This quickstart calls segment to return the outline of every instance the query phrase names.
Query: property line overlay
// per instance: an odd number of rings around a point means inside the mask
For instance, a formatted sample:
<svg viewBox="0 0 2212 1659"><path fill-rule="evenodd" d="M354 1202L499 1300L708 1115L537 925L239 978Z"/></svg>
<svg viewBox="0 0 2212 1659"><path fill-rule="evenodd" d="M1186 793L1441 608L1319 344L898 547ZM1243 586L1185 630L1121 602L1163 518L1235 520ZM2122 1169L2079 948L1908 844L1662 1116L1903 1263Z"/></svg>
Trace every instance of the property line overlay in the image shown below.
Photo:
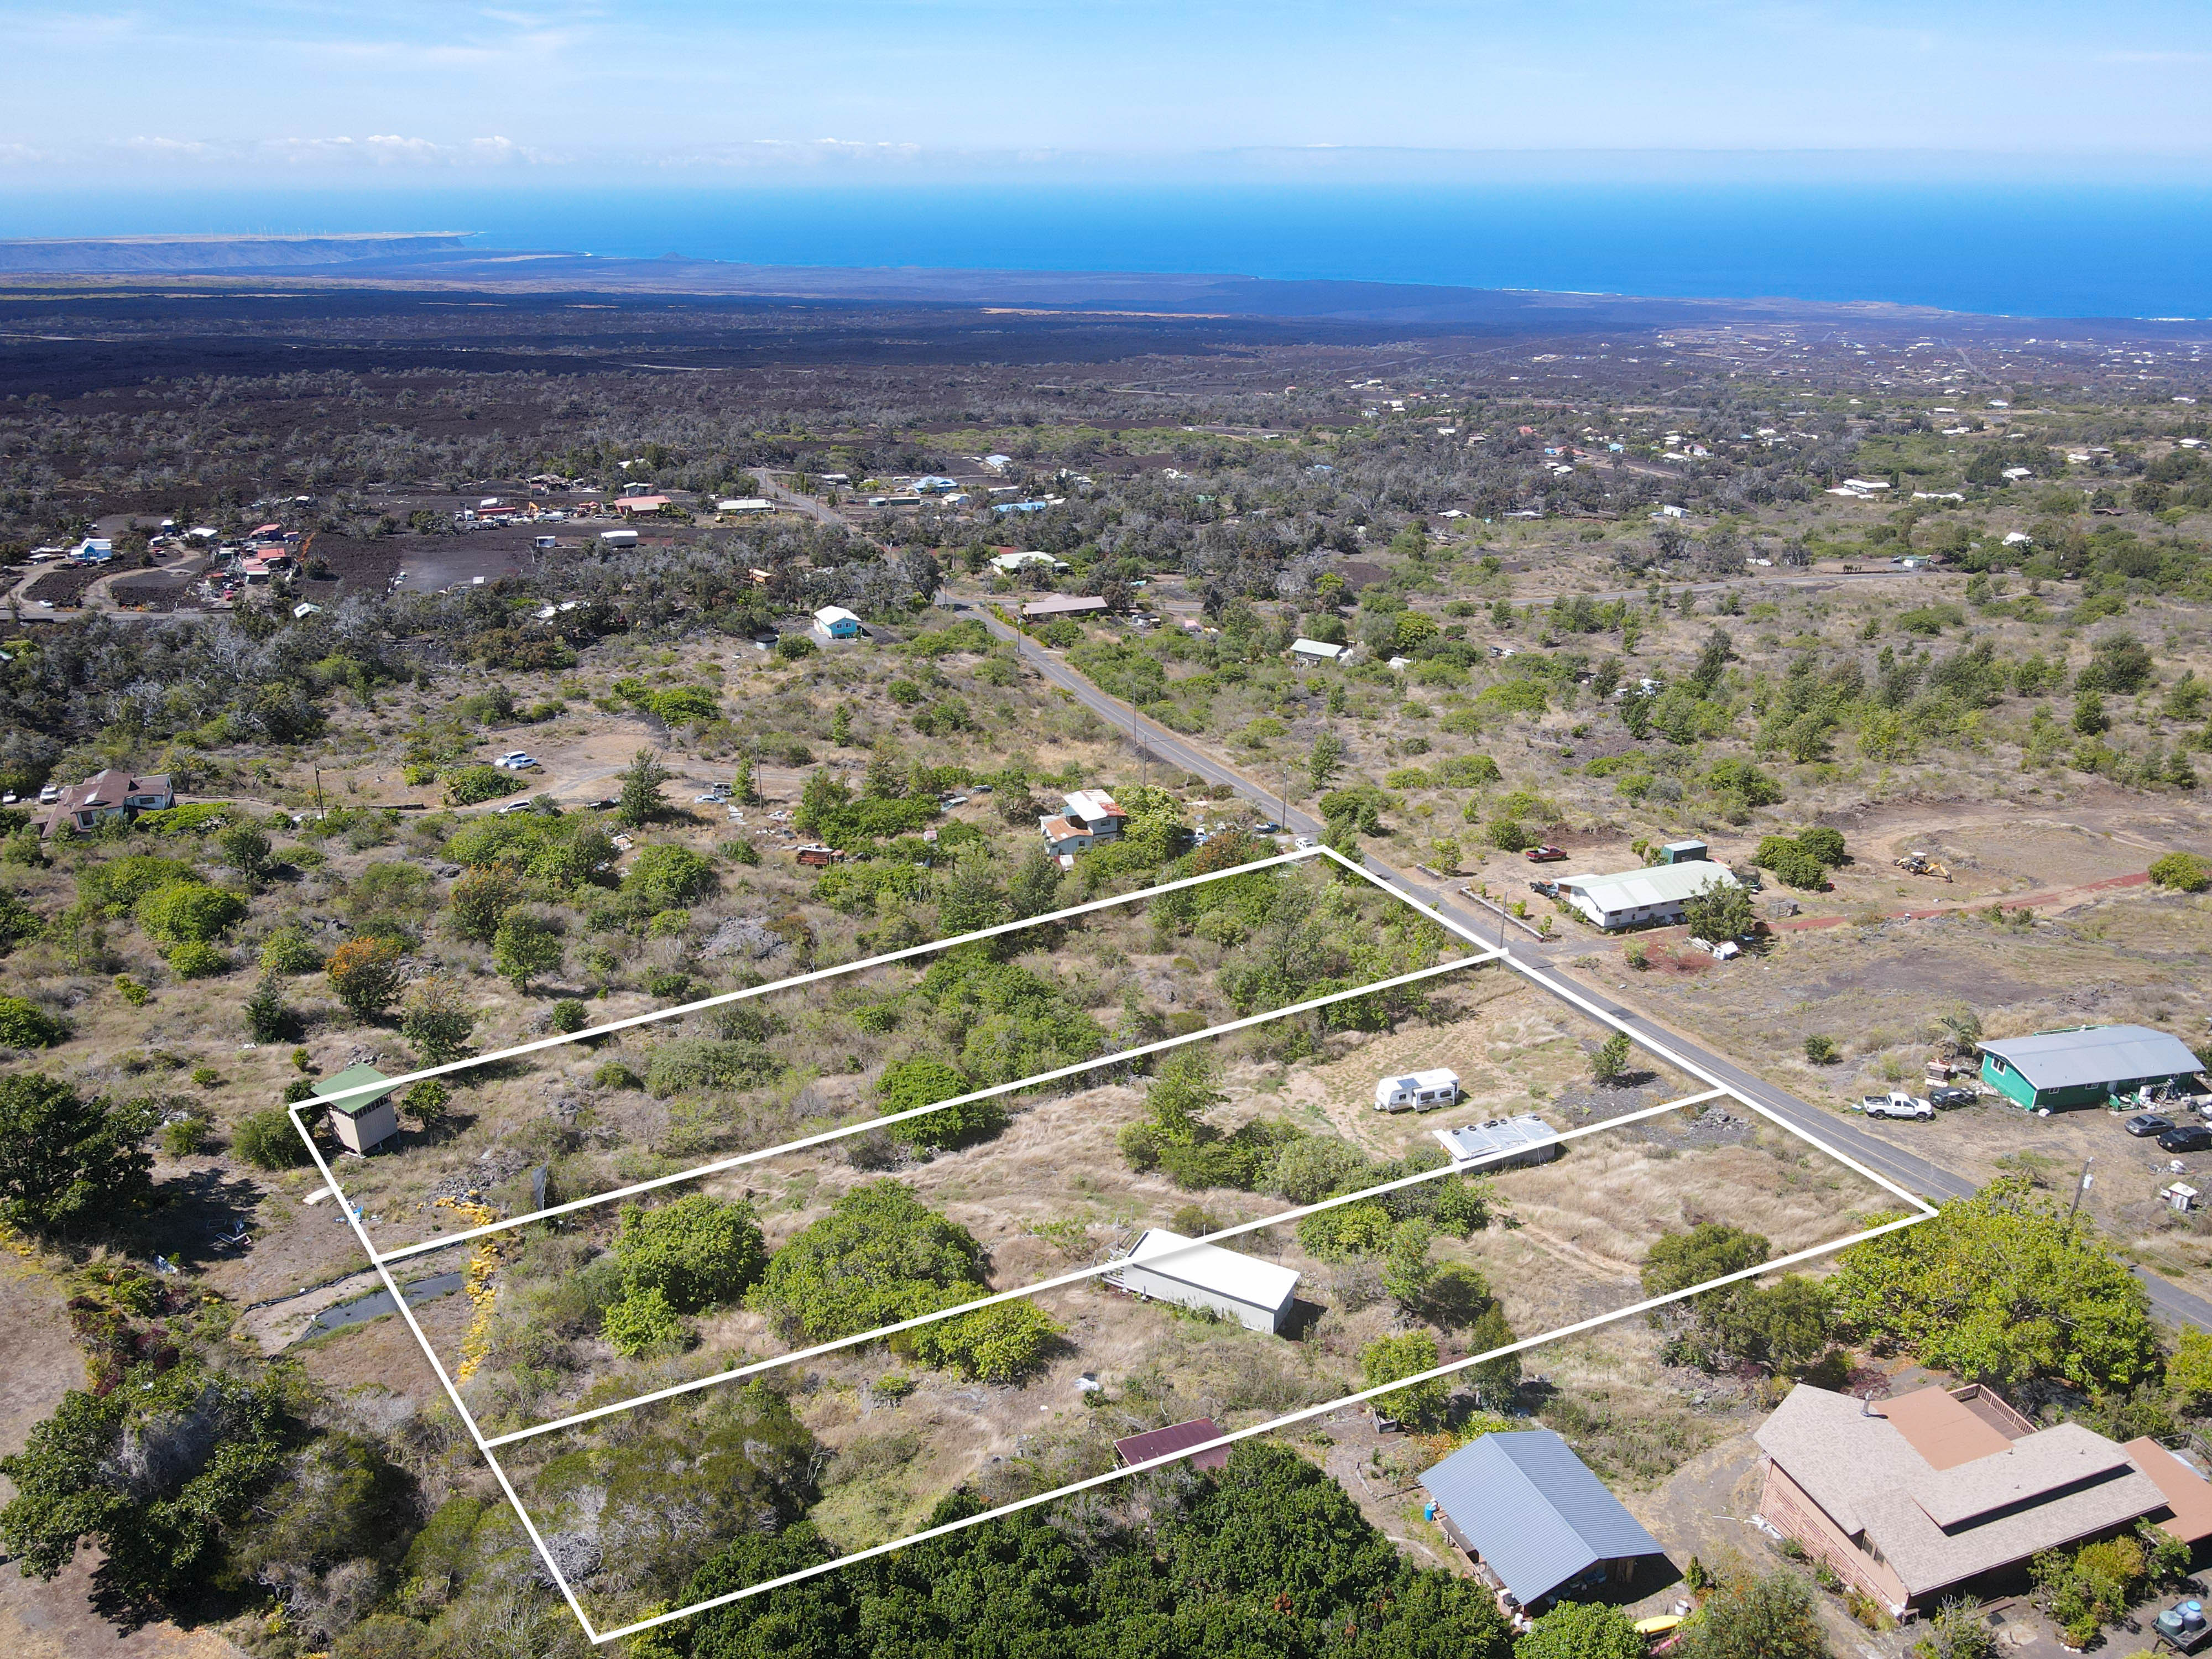
<svg viewBox="0 0 2212 1659"><path fill-rule="evenodd" d="M738 1154L597 1194L570 1200L381 1253L380 1260L395 1261L448 1248L483 1237L852 1137L980 1100L1008 1095L1088 1072L1107 1068L1162 1052L1497 960L1497 952L1463 957L1359 987L1328 994L1279 1009L1099 1056L1013 1082L990 1086L915 1108L834 1128L769 1148Z"/></svg>
<svg viewBox="0 0 2212 1659"><path fill-rule="evenodd" d="M497 1447L584 1425L611 1415L885 1339L929 1324L1103 1276L1130 1264L1124 1260L1111 1260L859 1333L670 1386L642 1395L487 1438L487 1446ZM1527 1148L1506 1148L1476 1159L1457 1162L1206 1233L1176 1249L1146 1256L1146 1266L1158 1266L1224 1240L1302 1220L1309 1216L1487 1166L1494 1161L1523 1155ZM1558 1145L1714 1099L1721 1091L1709 1091L1560 1133L1540 1146Z"/></svg>
<svg viewBox="0 0 2212 1659"><path fill-rule="evenodd" d="M1933 1219L1936 1208L1618 1017L1504 945L1489 945L1469 928L1329 847L1310 848L897 951L520 1045L488 1055L434 1066L292 1108L292 1121L342 1212L587 1640L597 1646L1182 1461L1194 1454L1273 1432L1396 1391L1678 1303L1730 1284L1753 1279ZM1555 1135L1559 1143L1718 1097L1729 1098L1900 1200L1908 1213L1833 1241L1219 1436L1206 1443L1014 1501L963 1519L605 1632L596 1629L522 1502L495 1451L498 1446L906 1329L939 1318L1097 1276L1121 1264L1109 1262L867 1334L507 1435L486 1437L389 1270L393 1261L514 1225L863 1131L875 1124L856 1126L387 1254L377 1250L298 1109L487 1064L905 959L1221 878L1324 857L1475 946L1480 954L1313 1001L877 1121L887 1123L1167 1048L1465 967L1498 960L1646 1052L1708 1086L1704 1092ZM1194 1248L1423 1182L1479 1169L1510 1152L1431 1170L1193 1239Z"/></svg>

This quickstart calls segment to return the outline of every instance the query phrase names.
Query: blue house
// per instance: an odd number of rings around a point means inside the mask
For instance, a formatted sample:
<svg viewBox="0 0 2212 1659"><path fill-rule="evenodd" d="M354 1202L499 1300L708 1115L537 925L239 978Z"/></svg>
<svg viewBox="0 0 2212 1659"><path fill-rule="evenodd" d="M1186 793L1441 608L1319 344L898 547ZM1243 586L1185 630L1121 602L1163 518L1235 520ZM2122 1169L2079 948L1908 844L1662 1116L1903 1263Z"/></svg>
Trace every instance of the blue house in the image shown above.
<svg viewBox="0 0 2212 1659"><path fill-rule="evenodd" d="M854 612L839 606L828 606L817 611L813 617L813 632L825 640L848 640L859 637L861 632L860 619Z"/></svg>
<svg viewBox="0 0 2212 1659"><path fill-rule="evenodd" d="M1592 1586L1632 1587L1656 1557L1664 1565L1662 1547L1605 1487L1554 1431L1540 1430L1489 1434L1460 1449L1419 1478L1431 1498L1431 1517L1523 1608L1533 1611L1554 1597ZM1652 1572L1652 1589L1662 1581Z"/></svg>

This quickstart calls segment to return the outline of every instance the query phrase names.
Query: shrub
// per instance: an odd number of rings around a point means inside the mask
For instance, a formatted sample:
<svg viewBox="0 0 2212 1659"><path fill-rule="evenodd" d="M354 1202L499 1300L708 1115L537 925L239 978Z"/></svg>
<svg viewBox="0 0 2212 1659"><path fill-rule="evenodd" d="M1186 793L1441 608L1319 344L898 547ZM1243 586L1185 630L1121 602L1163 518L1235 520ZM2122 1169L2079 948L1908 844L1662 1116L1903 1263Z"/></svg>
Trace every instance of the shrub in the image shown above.
<svg viewBox="0 0 2212 1659"><path fill-rule="evenodd" d="M0 1046L17 1049L54 1048L67 1040L70 1031L61 1019L48 1014L22 997L0 996Z"/></svg>
<svg viewBox="0 0 2212 1659"><path fill-rule="evenodd" d="M778 638L775 649L776 657L786 662L797 661L815 654L817 648L812 640L803 634L784 634Z"/></svg>
<svg viewBox="0 0 2212 1659"><path fill-rule="evenodd" d="M510 981L519 993L526 994L532 980L560 967L564 951L560 935L548 923L525 913L513 912L501 922L494 939L494 966L501 976Z"/></svg>
<svg viewBox="0 0 2212 1659"><path fill-rule="evenodd" d="M601 1328L603 1336L623 1357L635 1358L656 1349L677 1345L688 1334L689 1327L659 1289L651 1287L631 1291L604 1312Z"/></svg>
<svg viewBox="0 0 2212 1659"><path fill-rule="evenodd" d="M448 974L433 973L416 981L410 990L401 1020L401 1032L425 1066L436 1066L460 1058L465 1054L476 1017L466 1006L461 982Z"/></svg>
<svg viewBox="0 0 2212 1659"><path fill-rule="evenodd" d="M598 1066L592 1075L592 1086L604 1089L635 1090L644 1087L642 1080L627 1066L618 1061L609 1060Z"/></svg>
<svg viewBox="0 0 2212 1659"><path fill-rule="evenodd" d="M655 1097L665 1097L685 1091L714 1088L747 1088L772 1080L784 1070L784 1061L758 1044L708 1038L676 1038L656 1045L649 1053L646 1081Z"/></svg>
<svg viewBox="0 0 2212 1659"><path fill-rule="evenodd" d="M167 1121L162 1127L160 1139L164 1152L173 1158L196 1155L204 1149L210 1138L211 1126L204 1119L195 1115Z"/></svg>
<svg viewBox="0 0 2212 1659"><path fill-rule="evenodd" d="M81 1227L109 1228L151 1199L150 1158L140 1144L155 1127L144 1103L116 1106L102 1097L85 1097L66 1083L39 1073L0 1077L0 1224L64 1235Z"/></svg>
<svg viewBox="0 0 2212 1659"><path fill-rule="evenodd" d="M1754 866L1767 870L1789 886L1807 890L1819 890L1826 884L1826 866L1820 856L1806 848L1798 838L1770 835L1762 839L1751 861Z"/></svg>
<svg viewBox="0 0 2212 1659"><path fill-rule="evenodd" d="M1389 1213L1379 1202L1364 1201L1340 1206L1308 1216L1298 1224L1297 1237L1301 1246L1321 1260L1332 1261L1379 1252L1389 1246L1394 1225Z"/></svg>
<svg viewBox="0 0 2212 1659"><path fill-rule="evenodd" d="M309 1161L307 1151L287 1111L270 1107L250 1114L240 1121L232 1133L232 1146L238 1155L254 1167L270 1171L295 1167Z"/></svg>
<svg viewBox="0 0 2212 1659"><path fill-rule="evenodd" d="M488 764L474 764L447 769L443 775L445 800L449 806L465 806L521 792L519 780L512 774Z"/></svg>
<svg viewBox="0 0 2212 1659"><path fill-rule="evenodd" d="M260 961L264 974L292 975L318 971L325 965L322 955L307 940L302 930L289 926L274 930L264 943Z"/></svg>
<svg viewBox="0 0 2212 1659"><path fill-rule="evenodd" d="M573 998L556 1000L550 1012L550 1024L555 1032L565 1035L585 1030L588 1024L588 1015L584 1004L580 1000Z"/></svg>
<svg viewBox="0 0 2212 1659"><path fill-rule="evenodd" d="M1632 1050L1630 1040L1626 1032L1615 1031L1607 1037L1592 1055L1591 1074L1594 1080L1601 1085L1618 1084L1627 1075Z"/></svg>
<svg viewBox="0 0 2212 1659"><path fill-rule="evenodd" d="M192 1084L204 1089L216 1087L222 1083L221 1075L216 1067L204 1065L193 1068L190 1075Z"/></svg>
<svg viewBox="0 0 2212 1659"><path fill-rule="evenodd" d="M1047 1352L1065 1328L1030 1302L1013 1300L923 1326L910 1334L912 1351L925 1364L957 1370L964 1378L1003 1385L1018 1382L1042 1369Z"/></svg>
<svg viewBox="0 0 2212 1659"><path fill-rule="evenodd" d="M1833 1037L1823 1035L1812 1035L1804 1039L1803 1051L1808 1062L1819 1066L1837 1064L1842 1057L1840 1046Z"/></svg>
<svg viewBox="0 0 2212 1659"><path fill-rule="evenodd" d="M1839 867L1850 861L1842 831L1831 826L1816 825L1800 830L1796 837L1798 844L1829 867Z"/></svg>
<svg viewBox="0 0 2212 1659"><path fill-rule="evenodd" d="M452 1097L447 1086L438 1079L424 1079L410 1086L400 1097L399 1109L415 1121L419 1127L427 1130L447 1117Z"/></svg>
<svg viewBox="0 0 2212 1659"><path fill-rule="evenodd" d="M243 1006L247 1030L256 1042L274 1042L290 1036L295 1021L283 1002L281 981L273 975L264 972Z"/></svg>
<svg viewBox="0 0 2212 1659"><path fill-rule="evenodd" d="M656 842L638 850L623 875L621 890L641 914L649 915L684 906L710 893L716 884L712 860L696 851L675 843Z"/></svg>
<svg viewBox="0 0 2212 1659"><path fill-rule="evenodd" d="M623 1205L614 1251L632 1297L645 1290L662 1296L675 1313L691 1313L738 1297L759 1276L767 1261L761 1232L749 1205L695 1194L656 1208Z"/></svg>
<svg viewBox="0 0 2212 1659"><path fill-rule="evenodd" d="M771 1259L754 1297L767 1309L817 1340L848 1335L943 1307L951 1299L969 1300L984 1287L981 1248L965 1229L927 1208L904 1184L888 1178L856 1186L839 1199L830 1212L793 1236Z"/></svg>
<svg viewBox="0 0 2212 1659"><path fill-rule="evenodd" d="M890 1126L886 1132L895 1139L921 1150L939 1150L988 1139L1005 1127L1008 1119L1001 1103L996 1098L971 1102ZM929 1057L914 1057L887 1067L876 1086L878 1099L887 1113L898 1113L955 1097L969 1091L970 1080L951 1066Z"/></svg>
<svg viewBox="0 0 2212 1659"><path fill-rule="evenodd" d="M143 1007L151 1000L151 989L126 973L117 975L113 982L115 990L126 1004L133 1007Z"/></svg>
<svg viewBox="0 0 2212 1659"><path fill-rule="evenodd" d="M2166 854L2151 863L2148 877L2154 884L2185 892L2203 892L2212 884L2212 864L2198 855L2185 852L2175 852Z"/></svg>
<svg viewBox="0 0 2212 1659"><path fill-rule="evenodd" d="M228 890L194 880L169 884L141 898L134 908L137 921L149 937L167 943L205 943L218 938L247 913L244 899Z"/></svg>
<svg viewBox="0 0 2212 1659"><path fill-rule="evenodd" d="M1364 1388L1371 1388L1436 1368L1440 1356L1433 1337L1416 1332L1377 1339L1361 1350L1360 1362ZM1449 1395L1445 1379L1435 1378L1376 1396L1374 1404L1377 1410L1417 1428L1431 1425L1442 1418Z"/></svg>
<svg viewBox="0 0 2212 1659"><path fill-rule="evenodd" d="M167 966L180 980L190 980L216 976L229 971L234 963L228 955L210 945L197 941L186 941L170 946L165 957Z"/></svg>
<svg viewBox="0 0 2212 1659"><path fill-rule="evenodd" d="M1646 1638L1624 1611L1601 1603L1563 1602L1544 1614L1513 1646L1514 1659L1644 1659L1648 1649Z"/></svg>

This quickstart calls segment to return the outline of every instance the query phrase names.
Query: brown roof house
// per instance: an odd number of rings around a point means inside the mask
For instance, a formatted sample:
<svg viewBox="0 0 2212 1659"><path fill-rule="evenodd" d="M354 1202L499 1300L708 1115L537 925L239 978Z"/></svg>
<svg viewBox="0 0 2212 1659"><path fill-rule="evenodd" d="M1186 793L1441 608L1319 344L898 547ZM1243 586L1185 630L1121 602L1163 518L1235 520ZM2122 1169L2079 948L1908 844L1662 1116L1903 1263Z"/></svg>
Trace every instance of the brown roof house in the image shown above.
<svg viewBox="0 0 2212 1659"><path fill-rule="evenodd" d="M50 836L61 826L89 832L105 819L131 819L143 811L167 810L176 804L171 780L167 775L137 775L110 767L85 781L62 790L40 828L42 836Z"/></svg>
<svg viewBox="0 0 2212 1659"><path fill-rule="evenodd" d="M2212 1533L2212 1483L2148 1439L2121 1445L2075 1423L2037 1429L1995 1394L1974 1385L1950 1391L1935 1386L1880 1403L1800 1384L1754 1436L1765 1456L1764 1519L1799 1541L1810 1554L1899 1617L1967 1591L2004 1589L2037 1553L2112 1534L2143 1520L2154 1521L2194 1546Z"/></svg>

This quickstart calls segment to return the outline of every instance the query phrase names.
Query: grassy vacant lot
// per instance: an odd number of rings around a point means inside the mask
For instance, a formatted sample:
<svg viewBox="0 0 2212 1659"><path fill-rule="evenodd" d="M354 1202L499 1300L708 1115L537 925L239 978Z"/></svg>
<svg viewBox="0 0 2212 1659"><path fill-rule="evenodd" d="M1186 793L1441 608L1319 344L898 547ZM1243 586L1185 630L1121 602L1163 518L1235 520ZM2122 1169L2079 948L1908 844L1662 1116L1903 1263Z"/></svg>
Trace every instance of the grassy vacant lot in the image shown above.
<svg viewBox="0 0 2212 1659"><path fill-rule="evenodd" d="M1000 1500L1111 1468L1114 1437L1201 1414L1234 1428L1362 1387L1359 1354L1376 1339L1415 1331L1434 1337L1444 1358L1468 1352L1465 1333L1414 1319L1391 1304L1370 1262L1317 1260L1285 1227L1247 1238L1242 1248L1300 1270L1300 1315L1287 1337L1270 1337L1088 1285L1036 1297L1064 1328L1047 1364L1020 1386L976 1383L871 1346L769 1377L820 1450L809 1518L842 1549L884 1540L924 1524L939 1498L961 1483ZM1880 1197L1875 1189L1776 1133L1687 1112L1576 1145L1556 1164L1494 1177L1495 1224L1444 1252L1486 1277L1514 1331L1528 1333L1633 1302L1641 1257L1660 1232L1721 1215L1767 1232L1778 1254L1845 1235ZM611 1472L635 1468L641 1450L709 1444L732 1408L723 1389L688 1396L510 1448L526 1504L548 1531L577 1535L605 1552L606 1571L586 1583L596 1620L628 1611L617 1553L641 1517L624 1511L638 1489ZM1662 1476L1716 1432L1676 1397L1686 1384L1653 1364L1649 1334L1638 1327L1530 1353L1523 1367L1545 1379L1530 1396L1613 1476L1640 1484ZM711 1459L679 1459L651 1489L661 1516L702 1516L713 1510ZM663 1551L706 1552L715 1540L662 1517ZM1326 1425L1292 1431L1326 1448Z"/></svg>

